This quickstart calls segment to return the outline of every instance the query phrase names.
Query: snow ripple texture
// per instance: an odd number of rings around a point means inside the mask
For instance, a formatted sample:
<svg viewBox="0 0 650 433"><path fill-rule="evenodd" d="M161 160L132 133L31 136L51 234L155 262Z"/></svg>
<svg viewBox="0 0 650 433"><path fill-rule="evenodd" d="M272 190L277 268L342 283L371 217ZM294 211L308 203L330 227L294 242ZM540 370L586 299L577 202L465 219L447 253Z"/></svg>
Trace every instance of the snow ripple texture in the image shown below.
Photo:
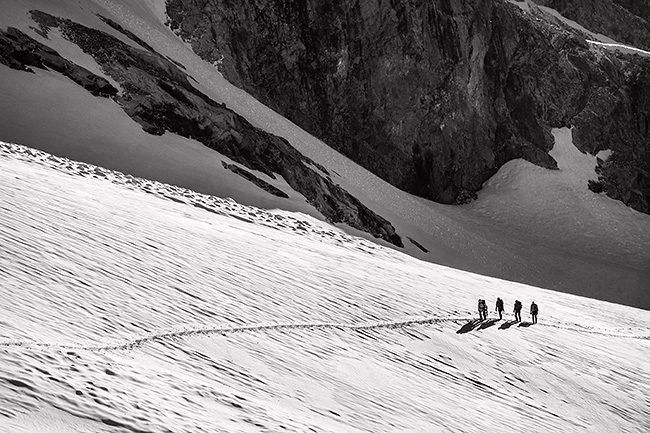
<svg viewBox="0 0 650 433"><path fill-rule="evenodd" d="M173 339L182 339L197 336L216 334L230 334L244 332L260 332L294 330L305 330L328 329L343 331L348 330L373 330L385 328L395 329L419 325L427 325L448 322L458 323L465 322L474 322L476 318L469 317L423 318L412 318L400 320L367 322L355 324L351 323L329 323L315 322L260 324L231 327L215 327L175 330L148 335L117 343L111 343L103 345L76 345L24 340L20 341L0 341L0 346L24 346L38 348L48 348L66 350L105 351L124 350L133 350L147 343ZM540 326L548 326L578 332L582 332L619 338L643 339L650 340L650 336L600 330L586 328L578 325L573 326L556 323L541 323ZM477 321L476 326L481 326Z"/></svg>
<svg viewBox="0 0 650 433"><path fill-rule="evenodd" d="M423 262L348 234L305 215L255 209L222 199L60 158L17 145L0 144L0 432L200 432L294 432L483 431L487 428L538 431L641 432L650 429L649 312L472 274ZM493 301L498 295L510 305L517 299L540 304L540 324L515 324L510 319L476 322L472 317L477 297Z"/></svg>

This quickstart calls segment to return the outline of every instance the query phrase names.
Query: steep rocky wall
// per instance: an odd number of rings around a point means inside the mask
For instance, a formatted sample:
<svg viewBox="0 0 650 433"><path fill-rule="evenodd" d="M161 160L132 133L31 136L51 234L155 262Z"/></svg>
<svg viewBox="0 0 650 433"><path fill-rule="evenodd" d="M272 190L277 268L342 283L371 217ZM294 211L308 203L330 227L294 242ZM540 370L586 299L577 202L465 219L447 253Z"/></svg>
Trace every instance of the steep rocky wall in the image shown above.
<svg viewBox="0 0 650 433"><path fill-rule="evenodd" d="M473 193L504 161L521 156L550 167L555 164L544 152L550 148L550 138L536 122L521 124L522 134L514 123L495 114L497 108L507 117L507 102L527 110L526 101L499 99L482 66L492 42L494 11L493 2L423 1L404 2L372 1L323 2L318 0L237 2L194 0L172 0L167 4L173 27L189 40L200 55L211 61L221 60L220 68L226 77L353 159L397 186L446 203L454 202L464 191ZM495 138L502 123L504 131L516 145L497 143Z"/></svg>
<svg viewBox="0 0 650 433"><path fill-rule="evenodd" d="M612 0L617 4L624 8L633 14L649 23L650 23L650 0Z"/></svg>
<svg viewBox="0 0 650 433"><path fill-rule="evenodd" d="M224 0L168 0L169 25L191 44L199 56L218 65L225 77L343 153L400 188L443 203L464 202L506 161L521 157L549 169L557 166L547 152L553 146L549 127L575 125L581 150L614 149L631 161L631 148L644 143L644 127L637 127L647 107L645 100L633 105L632 95L647 72L645 67L638 67L638 79L623 72L630 61L598 52L573 31L542 20L505 1L440 0L432 1L347 0L335 2L318 0L257 0L253 2L232 2ZM626 200L621 191L640 190L640 198L625 201L639 210L650 211L650 191L644 185L648 170L639 163L625 163L626 179L601 170L604 185L617 185L603 190L614 197ZM633 144L618 142L631 137Z"/></svg>

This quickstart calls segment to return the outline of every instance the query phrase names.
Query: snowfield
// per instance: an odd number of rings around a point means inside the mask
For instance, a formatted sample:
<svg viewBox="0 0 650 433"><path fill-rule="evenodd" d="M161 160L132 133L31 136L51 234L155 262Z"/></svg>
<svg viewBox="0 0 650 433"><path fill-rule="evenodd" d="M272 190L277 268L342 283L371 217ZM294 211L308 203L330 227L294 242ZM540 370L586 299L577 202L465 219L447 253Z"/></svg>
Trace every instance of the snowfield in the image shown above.
<svg viewBox="0 0 650 433"><path fill-rule="evenodd" d="M104 76L96 62L54 29L47 40L37 34L27 11L37 9L72 19L133 43L97 18L97 13L113 18L163 54L183 64L203 92L241 114L258 127L288 139L293 146L334 173L337 182L393 224L406 243L402 253L346 226L334 227L282 180L264 179L291 195L287 201L274 197L221 167L232 161L192 140L167 133L160 137L147 134L112 101L95 97L57 73L39 70L30 75L0 65L0 331L0 433L48 432L482 432L488 429L529 432L650 432L650 312L467 272L461 269L644 307L650 305L650 218L585 187L595 176L596 159L575 149L569 128L554 130L557 171L548 171L519 160L509 162L485 184L476 202L460 207L443 206L401 192L355 164L227 82L213 66L201 60L165 26L164 0L20 0L0 0L0 28L15 26L84 67ZM492 307L498 295L506 301L506 318L478 323L475 308L480 297ZM510 314L515 298L524 302L523 324L514 323ZM540 307L539 323L530 326L527 308L534 299ZM409 236L426 247L428 254L406 240Z"/></svg>
<svg viewBox="0 0 650 433"><path fill-rule="evenodd" d="M311 217L282 211L268 211L54 156L18 145L0 143L0 364L0 431L7 432L291 432L466 432L507 429L528 432L642 432L650 430L650 312L477 275L428 263L345 233ZM506 319L476 323L474 308L480 296L493 306L497 295L505 300L507 313L516 298L524 302L523 327ZM534 299L540 306L539 324L529 325L527 307Z"/></svg>

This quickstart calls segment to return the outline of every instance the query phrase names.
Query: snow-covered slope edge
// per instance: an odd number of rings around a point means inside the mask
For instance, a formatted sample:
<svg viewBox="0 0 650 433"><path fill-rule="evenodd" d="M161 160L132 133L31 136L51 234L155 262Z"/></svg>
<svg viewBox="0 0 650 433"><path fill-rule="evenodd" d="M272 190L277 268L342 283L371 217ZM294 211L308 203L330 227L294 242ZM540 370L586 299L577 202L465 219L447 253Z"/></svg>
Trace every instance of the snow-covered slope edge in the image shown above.
<svg viewBox="0 0 650 433"><path fill-rule="evenodd" d="M520 431L645 431L649 419L650 368L644 360L649 347L649 312L476 275L423 262L359 238L351 237L309 217L266 211L156 183L57 158L19 146L2 144L0 159L0 297L6 301L0 304L0 430L10 432L130 431L134 432L259 431L482 431L489 427L502 429L516 425ZM478 296L493 301L499 295L510 305L518 298L528 305L533 298L541 307L540 324L522 327L509 321L477 323L468 320Z"/></svg>

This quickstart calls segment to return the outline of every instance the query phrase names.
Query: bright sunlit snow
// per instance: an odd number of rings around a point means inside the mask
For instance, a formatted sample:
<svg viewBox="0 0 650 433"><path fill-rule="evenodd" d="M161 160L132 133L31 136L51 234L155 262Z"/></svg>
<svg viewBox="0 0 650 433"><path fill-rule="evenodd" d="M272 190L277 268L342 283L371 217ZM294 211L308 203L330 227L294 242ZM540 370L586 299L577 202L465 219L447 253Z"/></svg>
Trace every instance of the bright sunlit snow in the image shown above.
<svg viewBox="0 0 650 433"><path fill-rule="evenodd" d="M650 364L646 361L650 348L650 312L511 283L430 264L342 232L312 218L284 212L270 212L186 190L55 157L17 145L0 144L0 351L0 429L4 432L76 432L99 431L160 432L228 432L291 431L295 432L474 431L513 429L524 432L554 431L641 432L650 427ZM539 324L524 327L506 320L473 323L475 301L482 296L492 307L497 296L504 298L508 313L516 298L524 303L524 322L528 320L527 307L534 299L540 306Z"/></svg>

